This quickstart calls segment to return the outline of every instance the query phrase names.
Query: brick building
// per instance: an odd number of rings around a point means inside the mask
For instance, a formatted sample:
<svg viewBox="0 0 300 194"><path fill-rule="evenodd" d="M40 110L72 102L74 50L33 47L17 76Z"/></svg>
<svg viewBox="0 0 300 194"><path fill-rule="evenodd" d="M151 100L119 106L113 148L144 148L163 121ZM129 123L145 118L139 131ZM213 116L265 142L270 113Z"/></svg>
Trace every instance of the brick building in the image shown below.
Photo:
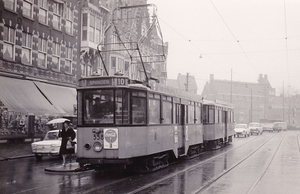
<svg viewBox="0 0 300 194"><path fill-rule="evenodd" d="M276 107L275 100L275 89L271 87L267 75L259 74L258 83L221 80L214 79L214 75L212 73L210 76L210 81L205 85L203 90L202 95L204 99L213 100L221 100L230 103L234 106L235 112L235 121L238 123L248 123L257 121L258 122L266 120L281 120L280 112L280 108Z"/></svg>
<svg viewBox="0 0 300 194"><path fill-rule="evenodd" d="M118 51L106 52L101 60L99 51L109 50L112 44L102 44L114 40L115 45L121 44L120 37L116 37L117 29L112 26L112 13L117 7L147 4L147 0L25 0L0 0L0 108L0 129L8 128L12 120L17 120L19 125L30 115L34 115L37 125L43 124L53 116L76 116L76 87L78 79L97 73L99 75L106 75L105 67L110 75L119 72L132 78L141 80L145 79L141 65L142 61L126 54L126 51ZM137 18L131 21L124 20L116 25L120 29L126 30L134 28L127 34L127 38L136 40L145 39L140 51L144 56L154 54L160 48L167 51L167 43L163 43L158 33L152 33L150 37L144 35L151 26L151 20L143 20L139 18L151 18L147 9L142 7L134 10L127 9L127 12L118 12L118 19L131 18ZM148 77L155 77L164 84L167 77L165 62L151 63L154 59L144 57L143 59Z"/></svg>

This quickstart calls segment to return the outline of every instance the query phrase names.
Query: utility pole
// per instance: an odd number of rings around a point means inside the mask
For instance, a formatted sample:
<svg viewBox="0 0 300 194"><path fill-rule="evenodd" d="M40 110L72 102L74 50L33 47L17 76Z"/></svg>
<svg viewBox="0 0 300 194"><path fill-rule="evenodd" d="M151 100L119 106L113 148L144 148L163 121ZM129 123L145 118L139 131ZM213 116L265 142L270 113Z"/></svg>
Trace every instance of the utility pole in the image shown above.
<svg viewBox="0 0 300 194"><path fill-rule="evenodd" d="M232 68L231 70L231 86L230 97L230 101L232 104Z"/></svg>
<svg viewBox="0 0 300 194"><path fill-rule="evenodd" d="M189 79L189 73L187 73L187 74L186 78L187 76L186 87L186 91L188 91Z"/></svg>
<svg viewBox="0 0 300 194"><path fill-rule="evenodd" d="M283 123L285 119L284 106L284 81L283 84L283 121L282 119Z"/></svg>

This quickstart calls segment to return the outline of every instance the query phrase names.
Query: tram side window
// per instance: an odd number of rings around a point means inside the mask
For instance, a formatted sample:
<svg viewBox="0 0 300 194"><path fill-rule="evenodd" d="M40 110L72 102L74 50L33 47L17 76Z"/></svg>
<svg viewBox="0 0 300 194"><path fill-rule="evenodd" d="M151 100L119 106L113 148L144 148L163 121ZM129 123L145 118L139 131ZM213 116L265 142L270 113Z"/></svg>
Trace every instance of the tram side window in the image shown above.
<svg viewBox="0 0 300 194"><path fill-rule="evenodd" d="M190 104L188 106L188 122L189 124L193 124L194 122L194 118L195 114L194 110L195 110L194 106L194 102L190 102Z"/></svg>
<svg viewBox="0 0 300 194"><path fill-rule="evenodd" d="M181 105L176 103L175 106L175 112L174 110L175 114L175 124L181 124L180 121L181 121L180 117L181 119Z"/></svg>
<svg viewBox="0 0 300 194"><path fill-rule="evenodd" d="M149 97L149 108L148 106L149 112L149 124L160 124L160 95L156 94L151 94L150 92Z"/></svg>
<svg viewBox="0 0 300 194"><path fill-rule="evenodd" d="M195 117L196 119L195 123L199 124L200 122L201 124L201 105L199 104L197 104L195 108L195 115L196 113Z"/></svg>
<svg viewBox="0 0 300 194"><path fill-rule="evenodd" d="M225 123L226 115L226 111L222 111L222 123Z"/></svg>
<svg viewBox="0 0 300 194"><path fill-rule="evenodd" d="M215 123L219 123L219 109L216 108L215 111Z"/></svg>
<svg viewBox="0 0 300 194"><path fill-rule="evenodd" d="M163 108L162 112L163 124L171 124L172 122L172 112L173 108L172 103L172 98L170 97L165 96L163 97L162 108Z"/></svg>
<svg viewBox="0 0 300 194"><path fill-rule="evenodd" d="M146 124L146 92L144 92L138 91L140 92L133 91L132 94L132 124Z"/></svg>
<svg viewBox="0 0 300 194"><path fill-rule="evenodd" d="M206 123L204 124L208 123L209 119L209 113L208 109L209 111L208 106L203 106L203 123Z"/></svg>
<svg viewBox="0 0 300 194"><path fill-rule="evenodd" d="M209 123L214 123L215 121L214 117L215 115L214 111L215 113L215 110L213 106L209 106Z"/></svg>

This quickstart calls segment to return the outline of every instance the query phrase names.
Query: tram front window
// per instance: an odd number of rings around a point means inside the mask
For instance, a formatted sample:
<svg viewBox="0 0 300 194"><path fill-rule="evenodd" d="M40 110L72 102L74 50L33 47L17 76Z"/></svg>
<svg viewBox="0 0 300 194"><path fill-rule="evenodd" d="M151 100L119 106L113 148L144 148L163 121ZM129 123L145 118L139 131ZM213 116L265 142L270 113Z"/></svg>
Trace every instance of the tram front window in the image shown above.
<svg viewBox="0 0 300 194"><path fill-rule="evenodd" d="M89 124L96 123L113 123L114 121L114 110L115 110L113 90L92 90L94 91L89 91L85 93L84 98L85 106L84 104L85 110L85 123Z"/></svg>

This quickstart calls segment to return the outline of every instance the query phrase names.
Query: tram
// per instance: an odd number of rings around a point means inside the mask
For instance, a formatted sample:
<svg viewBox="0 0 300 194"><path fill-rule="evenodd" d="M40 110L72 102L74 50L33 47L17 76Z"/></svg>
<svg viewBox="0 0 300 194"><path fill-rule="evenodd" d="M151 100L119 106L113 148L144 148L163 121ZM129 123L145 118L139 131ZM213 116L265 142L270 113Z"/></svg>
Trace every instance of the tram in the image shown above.
<svg viewBox="0 0 300 194"><path fill-rule="evenodd" d="M192 157L199 154L202 150L211 147L217 148L222 144L232 141L233 131L234 126L233 121L233 108L228 105L216 102L204 101L201 96L153 82L148 85L132 80L124 76L91 76L79 80L79 86L77 89L78 115L77 134L77 161L82 168L87 164L97 167L112 165L121 165L122 167L136 171L153 171L168 166L170 161L183 157Z"/></svg>

